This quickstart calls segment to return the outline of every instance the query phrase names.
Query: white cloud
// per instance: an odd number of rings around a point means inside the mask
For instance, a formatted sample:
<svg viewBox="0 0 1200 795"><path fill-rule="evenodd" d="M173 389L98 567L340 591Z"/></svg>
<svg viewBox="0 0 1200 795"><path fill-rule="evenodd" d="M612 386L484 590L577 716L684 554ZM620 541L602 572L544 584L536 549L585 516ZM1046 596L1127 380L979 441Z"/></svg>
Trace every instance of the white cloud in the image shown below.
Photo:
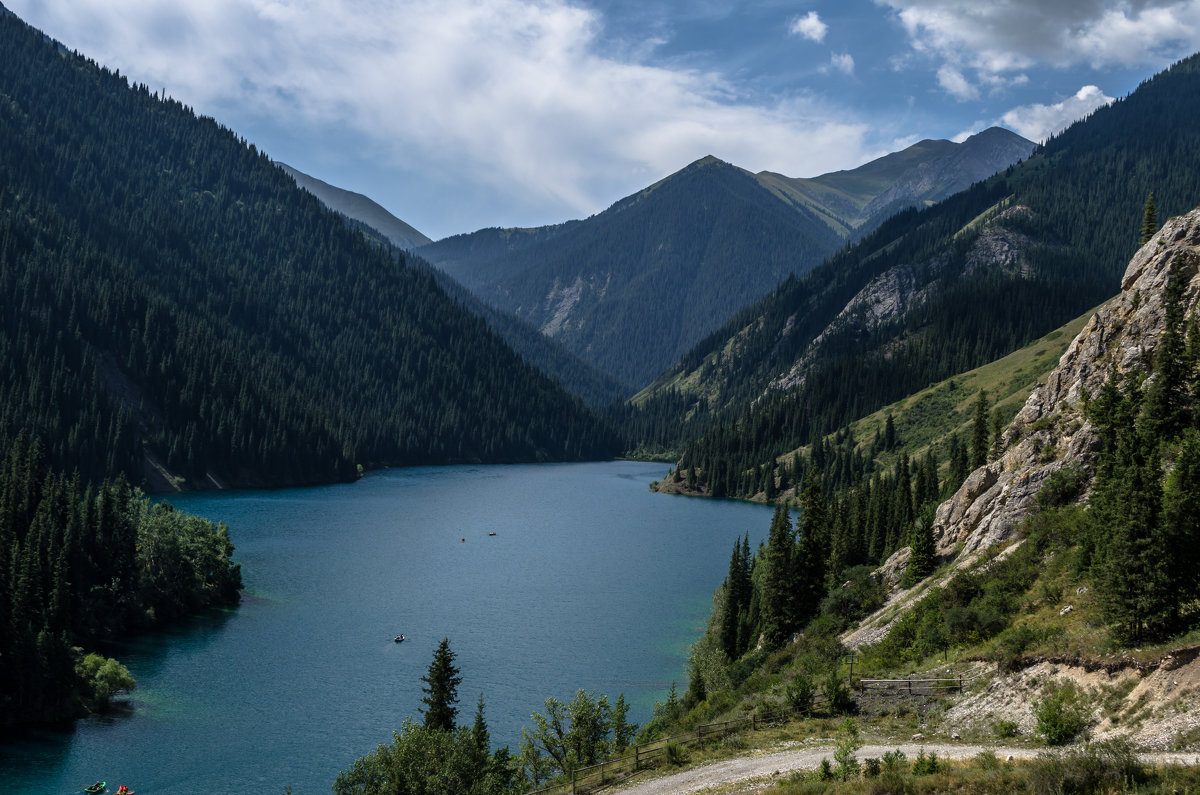
<svg viewBox="0 0 1200 795"><path fill-rule="evenodd" d="M978 98L978 89L970 83L958 69L948 65L944 65L938 70L937 77L939 85L952 96L961 101L965 101Z"/></svg>
<svg viewBox="0 0 1200 795"><path fill-rule="evenodd" d="M822 42L828 29L827 25L821 21L816 11L810 11L806 16L797 18L791 25L790 32L816 42Z"/></svg>
<svg viewBox="0 0 1200 795"><path fill-rule="evenodd" d="M1200 0L1006 0L1002 2L980 2L976 0L875 0L895 11L915 49L954 65L978 70L982 79L1017 72L1038 65L1066 66L1086 64L1096 68L1108 66L1160 66L1200 48Z"/></svg>
<svg viewBox="0 0 1200 795"><path fill-rule="evenodd" d="M1089 85L1081 88L1075 95L1060 102L1048 105L1036 104L1015 108L1004 114L1001 119L1002 124L1028 139L1035 141L1043 141L1051 135L1063 130L1074 122L1085 117L1096 109L1112 102L1114 98L1106 96L1097 86Z"/></svg>
<svg viewBox="0 0 1200 795"><path fill-rule="evenodd" d="M846 75L853 75L855 66L855 62L852 56L848 53L833 53L831 56L831 61L827 71L833 71L840 72Z"/></svg>
<svg viewBox="0 0 1200 795"><path fill-rule="evenodd" d="M603 20L597 12L560 0L180 0L4 0L13 11L56 38L107 65L223 120L234 110L299 130L336 125L366 140L386 166L412 174L437 174L442 184L482 185L531 205L562 206L574 214L592 212L709 152L750 169L808 175L863 162L869 126L846 119L846 112L800 96L759 106L743 100L722 75L693 69L671 69L599 53Z"/></svg>

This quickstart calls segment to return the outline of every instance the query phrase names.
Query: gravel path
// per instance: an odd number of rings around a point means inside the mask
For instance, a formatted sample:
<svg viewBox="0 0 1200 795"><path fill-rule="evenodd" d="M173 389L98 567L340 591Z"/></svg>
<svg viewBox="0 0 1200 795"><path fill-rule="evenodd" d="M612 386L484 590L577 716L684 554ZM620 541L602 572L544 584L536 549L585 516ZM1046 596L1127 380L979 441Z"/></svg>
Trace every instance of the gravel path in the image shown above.
<svg viewBox="0 0 1200 795"><path fill-rule="evenodd" d="M740 757L641 782L618 790L623 795L665 795L679 793L696 793L722 785L817 767L823 757L832 760L834 745L815 747L803 747L756 756ZM970 758L986 750L992 751L999 758L1032 758L1045 749L972 745L928 743L924 744L865 745L855 753L859 760L882 757L888 751L899 749L912 761L923 749L926 753L935 752L939 758ZM1200 755L1193 753L1152 753L1141 755L1148 762L1200 764Z"/></svg>

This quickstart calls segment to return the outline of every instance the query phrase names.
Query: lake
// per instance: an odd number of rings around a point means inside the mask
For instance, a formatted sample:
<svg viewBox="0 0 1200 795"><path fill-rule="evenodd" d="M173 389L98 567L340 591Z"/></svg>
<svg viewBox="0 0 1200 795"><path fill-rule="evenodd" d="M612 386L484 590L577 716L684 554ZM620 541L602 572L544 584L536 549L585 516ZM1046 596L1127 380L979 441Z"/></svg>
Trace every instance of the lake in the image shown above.
<svg viewBox="0 0 1200 795"><path fill-rule="evenodd" d="M644 724L673 681L686 690L685 661L709 614L712 591L725 577L733 541L748 532L754 546L767 535L772 509L762 505L658 495L646 486L669 471L663 464L603 463L399 469L372 473L357 483L291 490L189 494L170 498L178 508L229 524L246 588L240 607L105 650L125 662L140 684L126 713L82 720L70 731L40 731L31 740L0 745L0 772L7 788L21 792L70 793L100 778L142 793L240 793L328 793L336 774L392 736L407 715L419 719L422 681L438 642L447 637L462 673L458 722L470 724L481 692L493 743L515 748L530 716L550 695L567 702L579 688L629 700L631 720Z"/></svg>

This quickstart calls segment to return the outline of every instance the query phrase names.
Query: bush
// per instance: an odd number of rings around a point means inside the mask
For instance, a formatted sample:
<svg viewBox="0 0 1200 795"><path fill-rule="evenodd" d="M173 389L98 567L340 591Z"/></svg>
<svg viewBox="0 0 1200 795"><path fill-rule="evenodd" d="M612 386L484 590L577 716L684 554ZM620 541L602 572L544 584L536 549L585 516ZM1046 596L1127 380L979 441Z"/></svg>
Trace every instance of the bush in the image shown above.
<svg viewBox="0 0 1200 795"><path fill-rule="evenodd" d="M851 711L853 703L848 686L841 680L836 670L830 673L824 683L824 693L830 714L844 714Z"/></svg>
<svg viewBox="0 0 1200 795"><path fill-rule="evenodd" d="M1000 766L1000 761L992 750L984 750L974 756L974 760L979 767L984 770L990 772L997 770Z"/></svg>
<svg viewBox="0 0 1200 795"><path fill-rule="evenodd" d="M993 725L994 732L998 738L1011 738L1019 735L1019 726L1015 721L999 719Z"/></svg>
<svg viewBox="0 0 1200 795"><path fill-rule="evenodd" d="M815 690L814 684L810 676L803 672L796 675L788 684L785 691L785 702L788 707L801 715L806 715L810 713L812 708Z"/></svg>
<svg viewBox="0 0 1200 795"><path fill-rule="evenodd" d="M1082 699L1082 695L1074 683L1066 683L1062 685L1049 687L1045 696L1035 703L1034 713L1037 718L1037 733L1042 735L1050 746L1063 745L1069 743L1081 734L1087 726L1088 710Z"/></svg>
<svg viewBox="0 0 1200 795"><path fill-rule="evenodd" d="M912 767L913 774L918 776L927 775L932 775L938 773L942 768L939 762L936 752L930 752L927 756L923 747L919 752L918 756L914 761Z"/></svg>
<svg viewBox="0 0 1200 795"><path fill-rule="evenodd" d="M893 774L897 774L905 769L906 756L902 751L895 749L885 753L882 758L882 768L885 773Z"/></svg>
<svg viewBox="0 0 1200 795"><path fill-rule="evenodd" d="M882 768L879 758L871 757L863 760L864 776L868 778L875 778L880 776Z"/></svg>
<svg viewBox="0 0 1200 795"><path fill-rule="evenodd" d="M1147 781L1148 773L1126 741L1117 739L1073 749L1041 754L1030 766L1029 777L1030 789L1035 792L1072 793L1083 793L1130 790Z"/></svg>
<svg viewBox="0 0 1200 795"><path fill-rule="evenodd" d="M671 742L664 745L664 755L667 763L673 766L680 766L688 762L688 755L685 748L680 744Z"/></svg>

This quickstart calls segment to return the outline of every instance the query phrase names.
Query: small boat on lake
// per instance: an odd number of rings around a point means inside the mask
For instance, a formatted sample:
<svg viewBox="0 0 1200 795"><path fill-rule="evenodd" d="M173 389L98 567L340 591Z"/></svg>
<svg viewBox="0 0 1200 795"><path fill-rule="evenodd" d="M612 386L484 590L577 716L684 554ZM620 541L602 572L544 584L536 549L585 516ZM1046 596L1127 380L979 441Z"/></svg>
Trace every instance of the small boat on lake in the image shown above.
<svg viewBox="0 0 1200 795"><path fill-rule="evenodd" d="M394 637L394 642L396 643L400 643L407 639L405 637L403 634L401 634Z"/></svg>
<svg viewBox="0 0 1200 795"><path fill-rule="evenodd" d="M98 781L92 785L83 788L83 791L92 795L105 792L106 788L106 781Z"/></svg>
<svg viewBox="0 0 1200 795"><path fill-rule="evenodd" d="M487 534L490 536L497 536L497 532L495 531L491 531Z"/></svg>

